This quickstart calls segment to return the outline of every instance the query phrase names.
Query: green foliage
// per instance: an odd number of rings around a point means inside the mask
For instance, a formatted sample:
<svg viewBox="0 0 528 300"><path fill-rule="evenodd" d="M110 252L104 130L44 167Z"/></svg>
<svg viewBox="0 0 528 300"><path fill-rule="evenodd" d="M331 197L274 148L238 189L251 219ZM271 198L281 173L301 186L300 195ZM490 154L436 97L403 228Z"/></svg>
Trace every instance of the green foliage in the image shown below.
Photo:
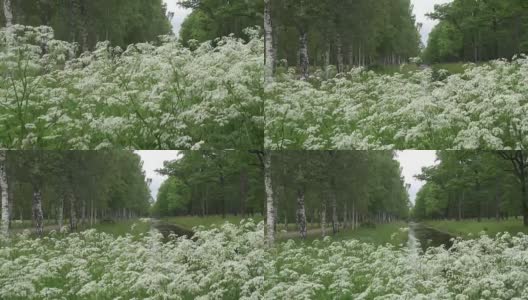
<svg viewBox="0 0 528 300"><path fill-rule="evenodd" d="M201 216L218 215L225 217L229 215L247 215L262 214L263 184L262 172L257 156L247 151L180 151L182 157L174 161L166 162L163 169L159 170L160 174L168 175L169 179L161 186L156 203L153 207L152 212L155 216L197 215Z"/></svg>
<svg viewBox="0 0 528 300"><path fill-rule="evenodd" d="M185 45L191 40L195 40L202 42L222 36L228 36L232 34L237 37L248 38L248 36L244 29L249 27L262 26L263 22L262 12L264 11L263 1L259 0L232 0L228 1L216 0L179 0L178 3L181 7L192 9L191 13L184 21L181 27L179 35Z"/></svg>
<svg viewBox="0 0 528 300"><path fill-rule="evenodd" d="M38 26L43 25L53 27L57 39L66 41L75 42L84 50L95 48L96 43L103 40L110 41L113 46L120 46L124 49L130 44L157 40L158 36L171 33L171 26L166 15L166 5L160 0L75 0L71 1L55 0L40 1L26 0L12 1L15 23L32 26ZM1 27L6 23L1 22ZM2 5L0 11L4 10Z"/></svg>
<svg viewBox="0 0 528 300"><path fill-rule="evenodd" d="M277 221L281 223L292 223L296 220L299 207L297 203L297 198L300 191L304 193L305 210L310 223L321 222L321 217L324 212L327 216L326 222L331 223L333 214L332 203L336 198L336 216L340 223L352 222L353 216L364 221L381 222L407 218L409 210L408 196L400 170L400 166L394 157L394 153L390 151L295 151L286 150L272 152L272 162L274 195L277 199L278 206Z"/></svg>
<svg viewBox="0 0 528 300"><path fill-rule="evenodd" d="M424 57L429 63L441 62L468 61L478 62L501 58L511 59L515 55L519 55L528 51L528 9L528 2L521 0L497 0L477 1L455 0L449 3L435 6L435 11L429 17L441 21L431 33Z"/></svg>
<svg viewBox="0 0 528 300"><path fill-rule="evenodd" d="M426 180L425 184L417 194L416 202L413 211L413 217L417 219L464 219L475 218L480 221L484 218L493 218L497 221L512 216L523 215L523 197L521 193L523 183L519 181L518 175L509 161L500 156L500 152L472 151L438 151L437 155L440 162L432 167L424 168L421 175L416 177L422 180ZM516 169L526 169L521 166Z"/></svg>
<svg viewBox="0 0 528 300"><path fill-rule="evenodd" d="M274 1L272 9L273 26L277 36L277 57L281 65L295 66L299 64L298 53L300 45L299 40L300 33L306 32L308 36L308 50L311 65L320 66L326 66L327 61L333 65L337 65L340 71L344 71L344 66L339 66L341 59L346 66L369 65L379 65L398 64L405 61L409 58L418 55L419 43L419 36L409 0L382 0L372 1L368 0L324 1L305 1L290 0L286 1Z"/></svg>
<svg viewBox="0 0 528 300"><path fill-rule="evenodd" d="M65 218L70 216L71 211L70 206L74 205L73 210L82 222L87 222L88 218L93 217L97 210L97 219L118 217L123 218L148 214L151 198L139 156L130 151L29 151L8 151L8 178L10 185L10 192L13 196L13 209L11 217L15 219L32 219L32 202L33 192L36 188L42 191L44 216L56 224L60 215L58 211L63 210ZM70 202L72 196L75 202Z"/></svg>

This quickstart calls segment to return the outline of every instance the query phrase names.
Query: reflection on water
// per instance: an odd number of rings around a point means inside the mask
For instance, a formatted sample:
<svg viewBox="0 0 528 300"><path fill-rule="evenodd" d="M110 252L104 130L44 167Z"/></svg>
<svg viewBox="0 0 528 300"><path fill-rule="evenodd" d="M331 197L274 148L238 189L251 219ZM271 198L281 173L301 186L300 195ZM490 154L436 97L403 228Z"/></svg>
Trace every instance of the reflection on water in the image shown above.
<svg viewBox="0 0 528 300"><path fill-rule="evenodd" d="M409 232L408 247L411 249L415 249L419 244L424 251L429 247L437 247L443 245L447 248L451 247L453 243L451 241L452 236L446 233L431 228L419 223L409 222Z"/></svg>
<svg viewBox="0 0 528 300"><path fill-rule="evenodd" d="M185 228L172 224L158 222L154 224L153 223L153 227L159 231L164 237L165 240L168 240L170 234L173 234L179 237L180 236L185 236L188 238L192 238L194 234L194 232Z"/></svg>

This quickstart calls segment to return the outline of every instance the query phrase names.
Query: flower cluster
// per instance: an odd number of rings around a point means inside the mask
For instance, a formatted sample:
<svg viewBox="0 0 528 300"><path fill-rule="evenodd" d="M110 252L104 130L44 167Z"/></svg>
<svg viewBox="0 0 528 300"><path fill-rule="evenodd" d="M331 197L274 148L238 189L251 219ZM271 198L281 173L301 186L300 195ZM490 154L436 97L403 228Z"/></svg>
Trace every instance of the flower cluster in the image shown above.
<svg viewBox="0 0 528 300"><path fill-rule="evenodd" d="M0 148L95 149L118 148L131 149L171 149L224 148L252 149L261 147L263 136L263 41L255 30L247 30L252 39L248 42L232 37L221 38L195 46L192 50L181 45L175 37L163 36L159 44L144 43L131 45L124 49L113 47L107 42L99 42L95 50L78 55L78 45L53 39L52 28L16 25L8 29L0 29Z"/></svg>
<svg viewBox="0 0 528 300"><path fill-rule="evenodd" d="M130 235L119 237L91 230L61 236L55 233L41 239L32 239L25 235L21 235L5 240L0 240L0 299L7 299L255 299L262 294L264 263L266 258L263 240L263 223L257 224L250 220L245 220L239 225L225 224L217 229L205 230L198 228L193 240L182 237L175 238L165 241L160 234L155 231L136 237Z"/></svg>
<svg viewBox="0 0 528 300"><path fill-rule="evenodd" d="M275 270L266 276L266 289L264 298L269 299L463 299L523 299L528 297L528 235L520 235L500 234L493 238L482 236L475 240L456 240L450 249L431 247L424 253L414 247L375 246L354 240L332 241L331 239L317 240L310 244L299 245L292 241L279 245L273 260L269 262L269 269Z"/></svg>
<svg viewBox="0 0 528 300"><path fill-rule="evenodd" d="M383 75L361 69L354 69L348 73L325 80L315 76L307 82L300 81L292 74L283 74L267 88L265 112L266 117L265 134L265 146L272 149L505 149L527 148L528 141L528 57L522 56L511 61L497 60L485 65L466 65L464 73L451 75L442 70L438 72L428 69L407 74Z"/></svg>

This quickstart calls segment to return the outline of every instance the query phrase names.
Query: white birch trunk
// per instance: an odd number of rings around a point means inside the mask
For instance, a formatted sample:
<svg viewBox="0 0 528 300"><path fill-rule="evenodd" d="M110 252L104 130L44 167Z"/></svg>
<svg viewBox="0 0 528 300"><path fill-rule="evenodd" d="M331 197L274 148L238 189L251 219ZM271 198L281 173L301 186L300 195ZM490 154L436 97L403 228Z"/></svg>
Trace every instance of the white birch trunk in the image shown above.
<svg viewBox="0 0 528 300"><path fill-rule="evenodd" d="M301 31L299 37L299 46L300 44L299 52L300 66L301 76L301 80L307 80L309 76L309 67L308 46L308 35L306 31Z"/></svg>
<svg viewBox="0 0 528 300"><path fill-rule="evenodd" d="M325 237L326 235L326 201L323 201L321 211L321 226L322 236Z"/></svg>
<svg viewBox="0 0 528 300"><path fill-rule="evenodd" d="M43 221L42 200L42 195L40 187L34 185L33 188L32 210L32 215L34 223L36 227L36 231L37 235L41 237L43 234Z"/></svg>
<svg viewBox="0 0 528 300"><path fill-rule="evenodd" d="M58 218L59 232L61 233L63 232L64 216L64 196L62 196L61 198L60 196L60 201L58 209Z"/></svg>
<svg viewBox="0 0 528 300"><path fill-rule="evenodd" d="M337 67L338 73L340 73L344 72L344 64L342 44L342 39L340 34L337 34L336 38L337 62Z"/></svg>
<svg viewBox="0 0 528 300"><path fill-rule="evenodd" d="M71 190L68 192L68 196L70 204L70 229L72 232L76 230L77 228L77 222L76 209L75 205L76 205L75 197L72 191Z"/></svg>
<svg viewBox="0 0 528 300"><path fill-rule="evenodd" d="M302 240L303 239L305 239L307 235L306 222L306 214L305 205L304 192L303 188L299 187L297 191L297 223Z"/></svg>
<svg viewBox="0 0 528 300"><path fill-rule="evenodd" d="M266 220L267 240L268 246L273 246L275 239L275 230L274 226L275 222L275 212L273 192L272 186L271 165L271 152L265 150L263 161L264 159L264 169L266 201L267 208L266 216Z"/></svg>
<svg viewBox="0 0 528 300"><path fill-rule="evenodd" d="M0 231L2 235L6 236L8 235L10 218L10 208L8 196L8 185L6 167L6 151L0 149L0 189L1 195L0 193L2 211L1 220L1 227Z"/></svg>
<svg viewBox="0 0 528 300"><path fill-rule="evenodd" d="M13 15L12 11L11 0L5 0L3 1L4 7L3 5L5 20L6 18L6 27L9 27L13 25Z"/></svg>
<svg viewBox="0 0 528 300"><path fill-rule="evenodd" d="M272 82L275 68L275 50L274 45L275 47L273 36L273 31L271 11L271 0L264 0L264 21L265 43L265 84Z"/></svg>

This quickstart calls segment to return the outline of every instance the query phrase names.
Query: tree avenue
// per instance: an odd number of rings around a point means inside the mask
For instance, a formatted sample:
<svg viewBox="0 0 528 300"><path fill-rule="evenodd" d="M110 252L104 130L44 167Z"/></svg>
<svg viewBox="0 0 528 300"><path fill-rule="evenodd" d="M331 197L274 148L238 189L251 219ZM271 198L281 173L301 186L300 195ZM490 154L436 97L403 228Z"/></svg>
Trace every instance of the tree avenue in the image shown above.
<svg viewBox="0 0 528 300"><path fill-rule="evenodd" d="M278 61L280 67L297 66L302 79L308 79L310 68L315 67L326 68L331 64L336 66L338 72L343 72L354 66L381 65L394 65L408 61L409 57L417 56L419 52L419 36L410 0L391 1L387 0L375 1L359 0L334 1L289 0L285 1L269 1L270 11L264 13L271 15L273 30L273 42L267 41L267 47L275 49Z"/></svg>
<svg viewBox="0 0 528 300"><path fill-rule="evenodd" d="M263 203L263 178L257 157L246 151L181 151L181 157L176 160L165 162L164 167L158 171L162 174L170 176L163 183L159 190L156 201L152 208L152 214L159 217L174 216L199 216L204 217L212 215L220 215L224 218L229 215L249 217L262 215Z"/></svg>
<svg viewBox="0 0 528 300"><path fill-rule="evenodd" d="M476 219L479 223L485 218L499 221L512 217L522 216L524 225L528 227L528 197L527 193L528 155L527 151L491 151L487 152L471 151L438 151L437 155L439 161L437 165L423 169L422 174L417 177L426 182L417 195L416 202L413 209L413 217L417 219L451 219L459 221L465 219Z"/></svg>
<svg viewBox="0 0 528 300"><path fill-rule="evenodd" d="M277 224L272 227L277 232L284 228L287 232L292 223L296 224L296 230L301 238L306 238L310 227L324 236L328 233L336 234L340 230L359 228L363 224L387 223L407 219L410 205L406 188L401 175L400 165L395 159L395 153L390 151L271 151L273 190L273 209L268 208L266 219L282 226L279 230ZM267 226L267 240L273 239Z"/></svg>
<svg viewBox="0 0 528 300"><path fill-rule="evenodd" d="M0 183L2 199L2 233L7 234L13 223L31 219L37 236L42 236L48 225L61 231L67 228L70 231L74 231L80 226L94 225L102 220L115 219L128 219L148 215L151 198L139 156L129 151L29 151L0 151Z"/></svg>

